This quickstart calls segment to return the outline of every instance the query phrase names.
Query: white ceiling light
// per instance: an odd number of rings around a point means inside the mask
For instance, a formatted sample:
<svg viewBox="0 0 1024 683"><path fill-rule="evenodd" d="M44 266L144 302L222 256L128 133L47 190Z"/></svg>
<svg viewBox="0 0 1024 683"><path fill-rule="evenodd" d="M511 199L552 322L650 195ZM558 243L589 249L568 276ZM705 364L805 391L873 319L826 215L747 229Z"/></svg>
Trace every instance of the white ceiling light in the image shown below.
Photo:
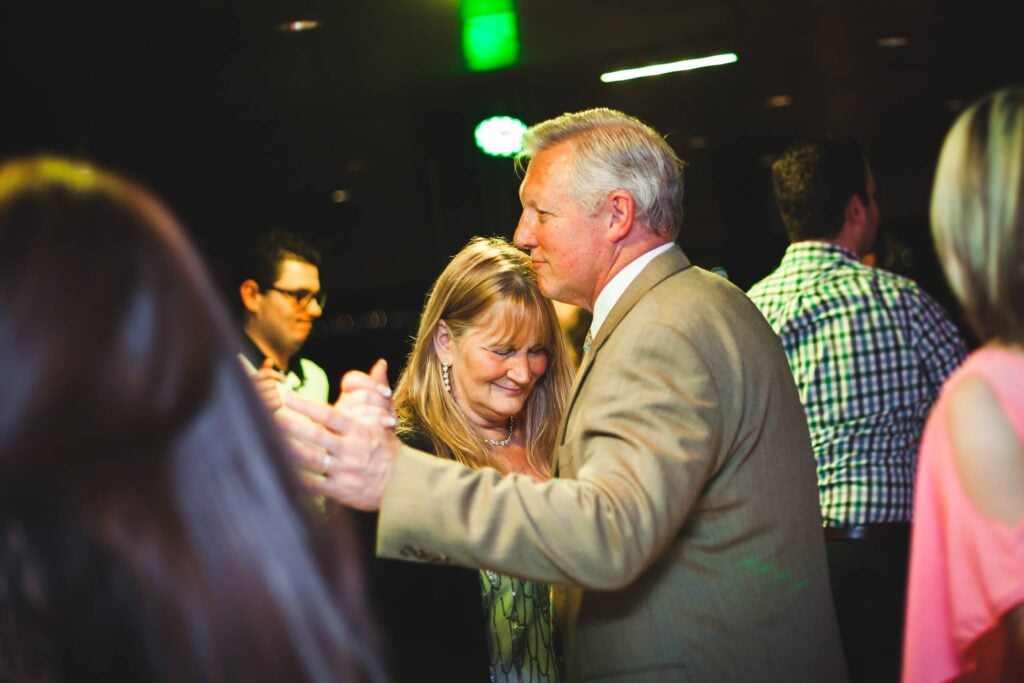
<svg viewBox="0 0 1024 683"><path fill-rule="evenodd" d="M320 22L316 20L307 19L305 20L298 20L286 22L277 25L277 29L280 31L293 33L313 30L320 26Z"/></svg>
<svg viewBox="0 0 1024 683"><path fill-rule="evenodd" d="M604 73L600 76L600 80L605 83L629 80L703 68L734 63L738 61L736 53L724 53L703 57L683 60L667 63L654 64L642 67L633 68Z"/></svg>

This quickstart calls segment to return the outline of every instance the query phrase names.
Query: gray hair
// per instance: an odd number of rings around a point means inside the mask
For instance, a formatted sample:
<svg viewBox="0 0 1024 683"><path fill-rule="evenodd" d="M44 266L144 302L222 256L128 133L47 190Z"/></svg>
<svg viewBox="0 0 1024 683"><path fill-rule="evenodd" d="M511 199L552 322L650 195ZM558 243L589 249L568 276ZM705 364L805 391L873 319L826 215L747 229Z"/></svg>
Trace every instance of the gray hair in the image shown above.
<svg viewBox="0 0 1024 683"><path fill-rule="evenodd" d="M531 127L524 135L524 151L516 158L517 168L522 172L524 165L523 161L563 141L571 140L574 144L569 192L573 199L589 211L595 211L611 191L621 189L629 192L636 203L638 214L655 234L675 238L678 234L683 215L683 163L662 136L640 120L618 111L606 108L596 108L577 112L564 114Z"/></svg>

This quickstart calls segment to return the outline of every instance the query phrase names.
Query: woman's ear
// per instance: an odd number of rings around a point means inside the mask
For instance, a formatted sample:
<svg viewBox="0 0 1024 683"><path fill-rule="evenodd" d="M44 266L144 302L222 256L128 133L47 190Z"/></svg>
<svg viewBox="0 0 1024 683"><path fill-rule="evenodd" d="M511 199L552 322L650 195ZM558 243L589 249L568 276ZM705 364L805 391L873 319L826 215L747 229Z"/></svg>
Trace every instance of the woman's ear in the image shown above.
<svg viewBox="0 0 1024 683"><path fill-rule="evenodd" d="M433 336L434 349L437 356L442 363L450 364L451 356L451 347L453 340L450 330L444 320L440 320L435 328Z"/></svg>

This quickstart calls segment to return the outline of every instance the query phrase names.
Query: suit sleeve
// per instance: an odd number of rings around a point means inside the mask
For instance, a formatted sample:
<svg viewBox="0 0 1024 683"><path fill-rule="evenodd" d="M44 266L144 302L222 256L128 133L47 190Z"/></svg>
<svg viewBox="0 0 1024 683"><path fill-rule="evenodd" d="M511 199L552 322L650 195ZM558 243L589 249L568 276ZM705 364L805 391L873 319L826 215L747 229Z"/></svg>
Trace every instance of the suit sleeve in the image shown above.
<svg viewBox="0 0 1024 683"><path fill-rule="evenodd" d="M655 322L607 340L580 386L558 457L563 470L575 471L575 477L537 483L522 475L502 476L494 470L473 470L404 448L400 454L382 502L377 547L378 555L482 567L545 582L577 584L589 589L618 589L632 582L680 531L707 481L715 474L721 427L719 392L708 362L694 343L673 327Z"/></svg>

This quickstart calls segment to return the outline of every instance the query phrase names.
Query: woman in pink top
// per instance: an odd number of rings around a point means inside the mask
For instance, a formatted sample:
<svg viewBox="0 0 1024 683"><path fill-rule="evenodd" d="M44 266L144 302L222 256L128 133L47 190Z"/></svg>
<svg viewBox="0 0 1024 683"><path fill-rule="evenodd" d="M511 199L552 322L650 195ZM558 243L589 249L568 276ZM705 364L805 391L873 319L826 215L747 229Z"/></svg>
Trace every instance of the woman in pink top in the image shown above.
<svg viewBox="0 0 1024 683"><path fill-rule="evenodd" d="M915 502L903 666L903 681L1024 681L1024 87L998 91L973 105L955 122L942 148L931 201L933 235L947 278L976 334L986 344L949 378L930 416L921 443Z"/></svg>

